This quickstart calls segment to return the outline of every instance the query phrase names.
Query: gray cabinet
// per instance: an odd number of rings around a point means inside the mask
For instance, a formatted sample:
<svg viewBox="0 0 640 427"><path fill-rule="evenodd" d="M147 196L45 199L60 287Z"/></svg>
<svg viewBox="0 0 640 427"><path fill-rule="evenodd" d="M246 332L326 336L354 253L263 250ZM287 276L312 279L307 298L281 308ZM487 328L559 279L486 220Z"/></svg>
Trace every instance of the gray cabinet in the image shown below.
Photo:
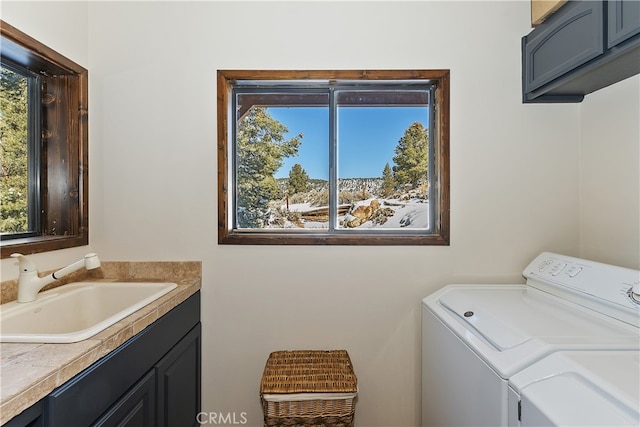
<svg viewBox="0 0 640 427"><path fill-rule="evenodd" d="M640 3L636 0L593 1L584 0L568 2L553 15L522 39L522 80L523 102L581 102L585 95L636 74L640 73Z"/></svg>
<svg viewBox="0 0 640 427"><path fill-rule="evenodd" d="M527 42L523 47L523 54L527 59L525 71L525 91L530 92L559 77L600 55L604 52L604 40L603 36L604 18L604 3L587 1L571 5L566 9L562 9L562 19L557 19L557 14L542 31L533 31L527 38Z"/></svg>
<svg viewBox="0 0 640 427"><path fill-rule="evenodd" d="M166 355L155 365L154 370L155 378L158 384L157 388L158 394L156 400L160 409L156 413L155 426L166 427L180 426L185 427L198 425L196 414L200 412L201 392L200 380L201 376L201 364L200 360L201 346L200 340L201 334L199 325L193 329Z"/></svg>
<svg viewBox="0 0 640 427"><path fill-rule="evenodd" d="M6 426L55 427L83 427L92 426L109 427L113 426L126 427L183 426L196 425L196 415L200 412L201 398L201 350L200 293L197 292L119 347L53 391L46 397L10 421Z"/></svg>
<svg viewBox="0 0 640 427"><path fill-rule="evenodd" d="M607 3L608 23L607 42L607 47L611 48L639 34L640 34L640 0L609 0Z"/></svg>
<svg viewBox="0 0 640 427"><path fill-rule="evenodd" d="M95 427L153 427L155 424L155 377L153 372L150 372L141 379L103 415L91 426Z"/></svg>

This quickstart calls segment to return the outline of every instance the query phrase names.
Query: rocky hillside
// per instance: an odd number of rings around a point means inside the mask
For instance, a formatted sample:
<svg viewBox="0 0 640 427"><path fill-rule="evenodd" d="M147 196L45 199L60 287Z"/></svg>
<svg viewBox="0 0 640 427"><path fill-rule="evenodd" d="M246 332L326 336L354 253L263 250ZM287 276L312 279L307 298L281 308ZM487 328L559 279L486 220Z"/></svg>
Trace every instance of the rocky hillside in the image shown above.
<svg viewBox="0 0 640 427"><path fill-rule="evenodd" d="M338 180L340 191L357 192L362 192L363 188L367 193L377 195L381 191L382 185L382 178L348 178ZM309 191L328 191L329 187L328 181L317 179L311 179L309 183ZM281 178L277 180L280 187L283 191L286 189L288 178Z"/></svg>

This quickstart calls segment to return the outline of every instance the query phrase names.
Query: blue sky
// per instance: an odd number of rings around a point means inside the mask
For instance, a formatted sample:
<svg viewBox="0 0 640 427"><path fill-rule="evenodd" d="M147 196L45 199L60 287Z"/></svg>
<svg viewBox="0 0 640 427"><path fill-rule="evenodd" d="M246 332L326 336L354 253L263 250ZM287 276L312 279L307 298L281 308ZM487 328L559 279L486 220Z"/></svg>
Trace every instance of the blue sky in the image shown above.
<svg viewBox="0 0 640 427"><path fill-rule="evenodd" d="M394 150L405 131L414 121L420 121L426 128L428 111L426 107L343 107L338 110L338 178L371 177L380 177L386 163L393 167ZM328 179L328 142L329 138L328 107L268 107L268 113L287 127L291 137L303 132L304 136L297 156L285 159L282 167L276 173L276 178L288 177L291 167L296 163L300 163L310 178Z"/></svg>

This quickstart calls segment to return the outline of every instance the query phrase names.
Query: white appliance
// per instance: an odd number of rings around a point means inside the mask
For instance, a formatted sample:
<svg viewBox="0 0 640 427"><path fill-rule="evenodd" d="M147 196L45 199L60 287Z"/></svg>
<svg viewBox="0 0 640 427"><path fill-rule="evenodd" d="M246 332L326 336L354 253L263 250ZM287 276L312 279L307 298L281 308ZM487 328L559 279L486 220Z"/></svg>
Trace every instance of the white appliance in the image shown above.
<svg viewBox="0 0 640 427"><path fill-rule="evenodd" d="M544 252L534 259L524 270L525 284L511 285L470 284L464 285L448 285L422 300L422 426L508 426L508 382L511 377L552 353L563 350L640 350L640 305L633 297L640 299L640 281L640 271Z"/></svg>
<svg viewBox="0 0 640 427"><path fill-rule="evenodd" d="M600 427L629 426L640 426L640 352L632 350L609 351L566 351L556 352L516 374L510 379L509 394L509 425L522 427L555 425L583 427L590 426Z"/></svg>

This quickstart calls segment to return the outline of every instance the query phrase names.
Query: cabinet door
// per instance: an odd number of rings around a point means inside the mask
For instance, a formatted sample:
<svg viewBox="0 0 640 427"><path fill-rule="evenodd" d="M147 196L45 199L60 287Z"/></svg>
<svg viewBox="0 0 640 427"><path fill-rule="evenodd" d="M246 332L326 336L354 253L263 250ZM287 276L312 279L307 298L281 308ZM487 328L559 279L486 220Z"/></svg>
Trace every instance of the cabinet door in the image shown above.
<svg viewBox="0 0 640 427"><path fill-rule="evenodd" d="M608 0L608 32L607 47L610 48L619 44L640 33L640 1L636 0Z"/></svg>
<svg viewBox="0 0 640 427"><path fill-rule="evenodd" d="M544 85L604 53L604 2L583 1L574 3L570 2L535 29L523 39L523 54L524 92L528 93Z"/></svg>
<svg viewBox="0 0 640 427"><path fill-rule="evenodd" d="M157 382L157 426L166 427L182 426L183 427L200 425L197 421L197 415L200 411L201 405L201 327L199 323L155 366Z"/></svg>
<svg viewBox="0 0 640 427"><path fill-rule="evenodd" d="M129 391L91 426L98 427L153 427L155 424L155 373L153 370L148 373Z"/></svg>

